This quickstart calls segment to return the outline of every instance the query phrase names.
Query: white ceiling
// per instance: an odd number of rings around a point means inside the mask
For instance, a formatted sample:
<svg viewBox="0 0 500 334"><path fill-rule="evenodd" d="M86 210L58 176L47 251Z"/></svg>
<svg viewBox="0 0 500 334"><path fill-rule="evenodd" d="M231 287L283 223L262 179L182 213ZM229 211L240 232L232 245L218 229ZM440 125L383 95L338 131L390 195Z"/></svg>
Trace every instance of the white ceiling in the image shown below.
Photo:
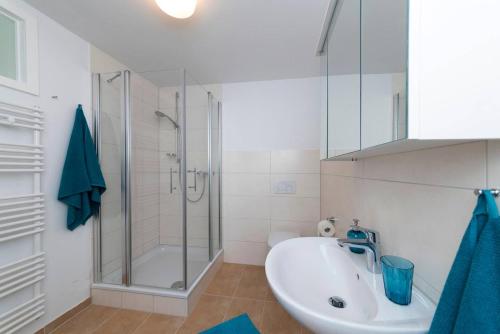
<svg viewBox="0 0 500 334"><path fill-rule="evenodd" d="M191 18L184 20L173 19L160 11L153 0L25 0L30 4L74 32L136 71L142 71L185 67L202 83L231 82L306 77L319 75L319 58L314 54L329 0L198 0L198 9Z"/></svg>

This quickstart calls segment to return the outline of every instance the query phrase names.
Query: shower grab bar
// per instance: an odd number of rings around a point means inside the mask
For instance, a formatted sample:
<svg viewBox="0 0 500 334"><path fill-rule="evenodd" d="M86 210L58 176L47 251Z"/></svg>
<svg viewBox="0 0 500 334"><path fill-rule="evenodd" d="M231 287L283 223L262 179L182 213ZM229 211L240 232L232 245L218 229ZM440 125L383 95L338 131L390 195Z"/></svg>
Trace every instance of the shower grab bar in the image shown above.
<svg viewBox="0 0 500 334"><path fill-rule="evenodd" d="M194 179L194 185L192 186L188 186L189 189L194 189L195 193L197 190L197 173L198 173L196 168L192 169L194 170L187 170L187 173L193 173Z"/></svg>
<svg viewBox="0 0 500 334"><path fill-rule="evenodd" d="M172 194L174 189L175 191L177 188L173 186L173 174L176 173L177 173L177 171L173 171L172 167L171 169L170 167L170 194Z"/></svg>

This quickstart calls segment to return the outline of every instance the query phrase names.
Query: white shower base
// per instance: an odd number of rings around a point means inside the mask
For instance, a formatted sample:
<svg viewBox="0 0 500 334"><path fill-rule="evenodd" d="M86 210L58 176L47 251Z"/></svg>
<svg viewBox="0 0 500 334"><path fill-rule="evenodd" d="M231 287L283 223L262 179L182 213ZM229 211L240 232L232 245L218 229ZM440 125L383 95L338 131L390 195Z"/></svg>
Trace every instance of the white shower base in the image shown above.
<svg viewBox="0 0 500 334"><path fill-rule="evenodd" d="M91 295L93 304L119 308L130 309L184 317L190 314L196 305L202 294L223 263L223 249L217 252L212 262L208 262L208 248L188 248L188 270L191 283L189 284L187 290L180 290L169 288L173 283L182 279L182 247L161 245L135 260L132 276L132 286L123 286L119 278L121 271L106 276L107 282L92 284ZM135 298L142 302L129 302ZM114 279L116 283L111 283L110 279Z"/></svg>
<svg viewBox="0 0 500 334"><path fill-rule="evenodd" d="M132 261L132 285L159 288L171 288L174 283L183 280L182 246L159 245L151 250ZM187 263L188 277L188 285L189 287L209 264L208 248L204 247L188 247L188 259ZM110 284L121 284L121 269L119 269L103 277L103 282Z"/></svg>

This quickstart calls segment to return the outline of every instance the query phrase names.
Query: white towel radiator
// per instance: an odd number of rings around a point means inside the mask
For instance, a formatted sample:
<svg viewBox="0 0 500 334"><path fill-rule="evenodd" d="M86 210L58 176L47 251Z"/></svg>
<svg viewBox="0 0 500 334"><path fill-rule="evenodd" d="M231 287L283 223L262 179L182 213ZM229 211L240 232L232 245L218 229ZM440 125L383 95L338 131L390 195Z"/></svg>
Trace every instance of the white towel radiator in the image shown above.
<svg viewBox="0 0 500 334"><path fill-rule="evenodd" d="M41 175L43 171L44 161L43 147L41 143L41 134L44 125L43 112L36 108L24 107L0 102L0 163L0 185L3 189L0 200L0 333L14 333L23 327L39 318L44 314L45 302L45 296L42 290L42 282L45 277L45 255L43 251L42 236L44 229L44 217L45 209L44 196L41 189Z"/></svg>

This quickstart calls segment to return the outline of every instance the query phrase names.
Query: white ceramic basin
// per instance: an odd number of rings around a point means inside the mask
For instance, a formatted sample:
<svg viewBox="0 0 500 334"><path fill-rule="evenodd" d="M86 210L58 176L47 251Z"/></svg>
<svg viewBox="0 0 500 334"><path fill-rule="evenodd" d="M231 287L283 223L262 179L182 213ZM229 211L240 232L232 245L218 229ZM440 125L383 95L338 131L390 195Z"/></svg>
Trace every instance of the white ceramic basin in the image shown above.
<svg viewBox="0 0 500 334"><path fill-rule="evenodd" d="M407 306L399 306L385 297L382 274L371 274L366 267L366 256L362 254L353 254L347 247L343 248L337 245L337 238L298 238L285 241L272 248L266 260L266 274L272 290L277 299L292 316L315 333L322 334L333 333L337 334L352 333L427 333L435 310L435 305L413 286L412 303ZM345 302L345 308L335 308L328 303L331 296L341 297Z"/></svg>

